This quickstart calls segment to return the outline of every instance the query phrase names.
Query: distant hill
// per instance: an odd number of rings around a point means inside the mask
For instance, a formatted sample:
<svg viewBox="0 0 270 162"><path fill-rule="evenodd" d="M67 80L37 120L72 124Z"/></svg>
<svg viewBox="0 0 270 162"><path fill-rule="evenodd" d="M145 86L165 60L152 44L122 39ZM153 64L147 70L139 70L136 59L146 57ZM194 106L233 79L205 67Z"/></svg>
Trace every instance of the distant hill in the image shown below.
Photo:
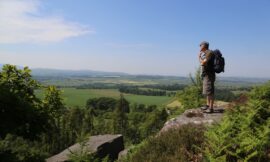
<svg viewBox="0 0 270 162"><path fill-rule="evenodd" d="M139 75L130 74L122 72L107 72L103 71L87 70L63 70L59 69L39 68L31 68L33 76L39 78L62 78L83 77L125 77L139 79L151 79L149 80L157 79L161 79L185 80L189 81L188 77L174 76L154 75L149 75L137 74ZM238 84L249 83L263 83L267 82L270 78L266 78L246 77L218 77L218 80L222 82L223 83L229 83L235 84L240 83ZM1 69L4 64L0 64L0 69ZM22 66L18 66L16 67L22 68Z"/></svg>
<svg viewBox="0 0 270 162"><path fill-rule="evenodd" d="M37 68L33 68L32 71L32 75L35 76L52 77L100 77L98 76L107 77L105 76L112 77L116 77L121 76L128 75L127 73L117 72L105 72L101 71L85 70L65 70L53 69Z"/></svg>

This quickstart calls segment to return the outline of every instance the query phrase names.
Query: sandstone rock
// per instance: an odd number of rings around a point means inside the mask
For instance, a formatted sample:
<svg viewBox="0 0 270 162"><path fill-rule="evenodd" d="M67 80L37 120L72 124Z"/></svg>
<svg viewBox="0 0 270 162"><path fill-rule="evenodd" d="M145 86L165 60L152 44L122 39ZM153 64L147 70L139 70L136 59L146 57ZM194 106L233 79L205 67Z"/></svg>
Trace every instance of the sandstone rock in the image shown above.
<svg viewBox="0 0 270 162"><path fill-rule="evenodd" d="M197 109L191 109L187 110L182 114L175 118L171 119L165 123L163 128L161 129L160 133L168 130L172 128L175 128L180 126L183 125L191 123L196 124L204 124L211 125L211 124L219 122L222 118L224 110L223 108L215 108L214 113L211 114L203 113L200 108L195 108Z"/></svg>
<svg viewBox="0 0 270 162"><path fill-rule="evenodd" d="M98 135L96 136L91 136L87 142L86 140L85 146L86 147L81 147L81 144L77 143L66 149L60 153L51 157L47 159L46 158L46 162L65 162L69 160L69 154L72 152L76 152L81 151L82 148L84 152L91 153L95 153L98 158L105 158L108 154L110 158L114 160L118 158L118 153L124 149L123 135Z"/></svg>

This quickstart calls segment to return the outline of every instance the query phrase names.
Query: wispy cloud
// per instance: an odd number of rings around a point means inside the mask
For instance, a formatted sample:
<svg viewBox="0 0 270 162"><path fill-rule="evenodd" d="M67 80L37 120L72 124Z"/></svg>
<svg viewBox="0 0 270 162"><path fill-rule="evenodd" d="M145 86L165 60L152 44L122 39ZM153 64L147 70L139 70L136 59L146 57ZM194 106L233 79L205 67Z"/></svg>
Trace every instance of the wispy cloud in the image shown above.
<svg viewBox="0 0 270 162"><path fill-rule="evenodd" d="M83 35L89 33L95 33L95 30L90 30L85 26L78 23L67 21L63 17L54 15L44 15L40 10L42 5L40 0L2 0L0 2L0 43L21 43L28 42L32 43L39 42L57 42L71 37L75 37Z"/></svg>
<svg viewBox="0 0 270 162"><path fill-rule="evenodd" d="M110 47L117 48L146 48L155 46L153 44L143 43L129 43L131 44L127 43L106 43L105 45Z"/></svg>

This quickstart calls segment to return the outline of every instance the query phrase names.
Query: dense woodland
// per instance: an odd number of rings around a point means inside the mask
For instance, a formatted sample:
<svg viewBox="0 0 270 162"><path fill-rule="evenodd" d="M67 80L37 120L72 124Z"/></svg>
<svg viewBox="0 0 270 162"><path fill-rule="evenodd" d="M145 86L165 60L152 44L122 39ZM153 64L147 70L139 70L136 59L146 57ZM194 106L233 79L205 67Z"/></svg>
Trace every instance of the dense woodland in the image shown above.
<svg viewBox="0 0 270 162"><path fill-rule="evenodd" d="M16 162L21 161L37 162L42 161L46 158L64 149L83 137L96 134L115 133L119 133L124 134L126 145L137 144L147 137L157 132L163 125L167 118L167 114L165 109L157 109L155 105L130 105L123 95L119 96L119 99L107 98L92 98L87 101L85 108L80 108L76 107L70 108L65 107L60 91L55 86L48 86L44 87L31 77L30 69L26 67L23 69L19 69L11 65L5 65L0 74L0 105L1 109L0 118L0 156L2 161ZM36 97L34 91L37 88L45 88L45 96L43 100Z"/></svg>
<svg viewBox="0 0 270 162"><path fill-rule="evenodd" d="M122 93L139 94L138 95L154 96L166 96L167 94L165 90L161 90L145 89L140 89L139 87L125 86L121 86L120 88L119 86L119 91Z"/></svg>

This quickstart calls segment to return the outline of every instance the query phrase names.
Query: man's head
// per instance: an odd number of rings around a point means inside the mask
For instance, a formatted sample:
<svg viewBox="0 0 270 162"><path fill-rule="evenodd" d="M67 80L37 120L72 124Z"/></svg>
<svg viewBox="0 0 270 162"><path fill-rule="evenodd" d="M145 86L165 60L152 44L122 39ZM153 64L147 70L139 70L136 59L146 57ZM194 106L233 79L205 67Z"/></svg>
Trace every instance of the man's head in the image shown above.
<svg viewBox="0 0 270 162"><path fill-rule="evenodd" d="M205 51L209 49L209 42L205 41L204 41L200 43L200 47L201 51Z"/></svg>

